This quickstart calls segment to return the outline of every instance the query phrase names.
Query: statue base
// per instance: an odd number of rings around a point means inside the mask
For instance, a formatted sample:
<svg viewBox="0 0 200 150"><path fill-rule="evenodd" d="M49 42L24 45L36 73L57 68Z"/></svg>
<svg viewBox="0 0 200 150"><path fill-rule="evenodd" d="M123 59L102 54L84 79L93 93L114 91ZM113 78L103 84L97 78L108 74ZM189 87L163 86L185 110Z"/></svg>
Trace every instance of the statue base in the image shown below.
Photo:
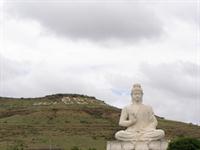
<svg viewBox="0 0 200 150"><path fill-rule="evenodd" d="M168 144L168 142L167 141L162 139L162 140L153 141L147 142L149 141L136 141L138 142L134 141L108 141L107 144L107 149L105 150L167 150Z"/></svg>

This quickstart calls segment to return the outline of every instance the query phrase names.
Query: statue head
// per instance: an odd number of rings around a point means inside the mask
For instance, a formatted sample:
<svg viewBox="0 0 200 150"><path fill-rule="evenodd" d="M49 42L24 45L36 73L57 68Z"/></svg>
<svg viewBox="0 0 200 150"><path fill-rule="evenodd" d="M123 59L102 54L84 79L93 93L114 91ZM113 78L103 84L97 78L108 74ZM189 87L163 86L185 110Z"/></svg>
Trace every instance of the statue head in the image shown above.
<svg viewBox="0 0 200 150"><path fill-rule="evenodd" d="M134 84L132 88L131 93L132 101L135 103L141 103L142 102L143 92L143 91L140 84Z"/></svg>

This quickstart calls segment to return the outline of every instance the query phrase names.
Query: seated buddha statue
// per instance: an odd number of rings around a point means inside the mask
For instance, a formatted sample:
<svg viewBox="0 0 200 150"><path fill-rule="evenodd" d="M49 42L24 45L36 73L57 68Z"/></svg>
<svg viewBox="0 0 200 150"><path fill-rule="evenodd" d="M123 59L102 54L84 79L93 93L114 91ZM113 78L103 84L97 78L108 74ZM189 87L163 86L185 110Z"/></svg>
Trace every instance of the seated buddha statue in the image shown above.
<svg viewBox="0 0 200 150"><path fill-rule="evenodd" d="M128 129L119 131L115 134L115 138L118 140L125 141L149 141L158 140L163 138L165 134L163 130L157 129L156 128L156 127L158 123L151 106L146 105L142 104L143 91L140 84L134 84L131 93L132 100L132 104L131 104L127 106L122 109L120 118L119 123L120 126L127 127L127 128Z"/></svg>

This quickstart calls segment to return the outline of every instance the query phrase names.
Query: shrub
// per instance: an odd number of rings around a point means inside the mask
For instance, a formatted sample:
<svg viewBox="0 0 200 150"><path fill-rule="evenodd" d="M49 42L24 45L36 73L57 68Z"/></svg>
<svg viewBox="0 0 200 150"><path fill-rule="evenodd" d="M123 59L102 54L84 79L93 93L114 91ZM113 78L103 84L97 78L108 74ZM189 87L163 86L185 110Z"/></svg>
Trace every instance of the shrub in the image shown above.
<svg viewBox="0 0 200 150"><path fill-rule="evenodd" d="M65 120L65 123L70 123L70 121L69 120Z"/></svg>
<svg viewBox="0 0 200 150"><path fill-rule="evenodd" d="M92 136L92 139L96 140L97 138L97 136Z"/></svg>
<svg viewBox="0 0 200 150"><path fill-rule="evenodd" d="M90 123L86 120L80 120L80 123L87 124L88 124Z"/></svg>
<svg viewBox="0 0 200 150"><path fill-rule="evenodd" d="M167 150L200 150L200 140L193 138L183 137L185 138L179 138L175 139L170 142Z"/></svg>

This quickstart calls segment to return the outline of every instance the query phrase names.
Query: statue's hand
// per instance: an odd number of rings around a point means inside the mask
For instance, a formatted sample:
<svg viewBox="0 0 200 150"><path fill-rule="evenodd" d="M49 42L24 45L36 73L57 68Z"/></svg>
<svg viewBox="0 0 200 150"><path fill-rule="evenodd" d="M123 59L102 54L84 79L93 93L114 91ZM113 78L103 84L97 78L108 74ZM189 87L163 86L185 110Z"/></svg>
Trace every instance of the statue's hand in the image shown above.
<svg viewBox="0 0 200 150"><path fill-rule="evenodd" d="M136 121L136 115L133 113L129 115L129 120L134 124Z"/></svg>

